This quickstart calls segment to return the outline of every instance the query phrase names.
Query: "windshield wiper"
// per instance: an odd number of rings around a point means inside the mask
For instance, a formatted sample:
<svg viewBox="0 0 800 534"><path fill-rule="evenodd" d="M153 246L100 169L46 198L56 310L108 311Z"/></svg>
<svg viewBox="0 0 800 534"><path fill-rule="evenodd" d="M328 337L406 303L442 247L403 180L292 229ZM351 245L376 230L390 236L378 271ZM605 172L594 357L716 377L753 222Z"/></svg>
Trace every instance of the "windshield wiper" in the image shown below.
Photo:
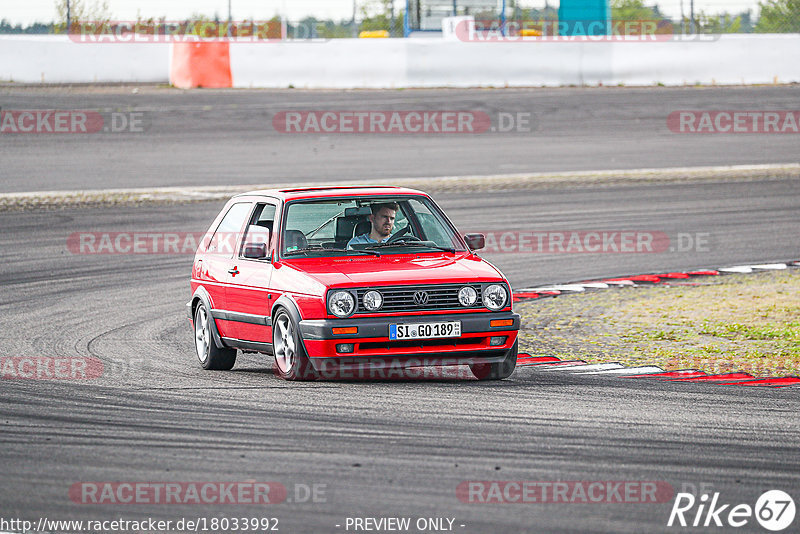
<svg viewBox="0 0 800 534"><path fill-rule="evenodd" d="M303 248L286 252L282 255L289 256L319 252L329 252L344 253L346 254L352 252L365 255L370 255L380 257L381 255L379 252L371 250L342 249L333 248Z"/></svg>
<svg viewBox="0 0 800 534"><path fill-rule="evenodd" d="M328 219L319 226L310 232L304 235L308 238L313 237L316 233L329 224L334 220L342 215L343 215L347 212L343 209L342 211L334 215Z"/></svg>
<svg viewBox="0 0 800 534"><path fill-rule="evenodd" d="M426 242L414 241L408 242L403 242L384 244L380 243L369 247L370 249L379 248L406 247L420 247L436 249L442 251L451 253L455 253L457 251L452 247L445 247L439 246L435 244L427 244Z"/></svg>

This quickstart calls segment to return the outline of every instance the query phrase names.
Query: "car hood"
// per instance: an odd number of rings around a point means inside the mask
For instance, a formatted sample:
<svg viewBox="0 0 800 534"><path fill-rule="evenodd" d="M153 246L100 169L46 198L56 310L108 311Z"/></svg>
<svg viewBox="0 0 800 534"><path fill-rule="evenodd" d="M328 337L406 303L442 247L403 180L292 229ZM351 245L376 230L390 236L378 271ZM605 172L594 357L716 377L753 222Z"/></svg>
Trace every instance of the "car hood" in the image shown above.
<svg viewBox="0 0 800 534"><path fill-rule="evenodd" d="M301 272L327 287L383 286L408 284L486 282L503 280L502 274L489 263L474 255L461 253L453 254L418 254L384 255L380 257L362 257L312 258L294 259L284 262L286 266Z"/></svg>

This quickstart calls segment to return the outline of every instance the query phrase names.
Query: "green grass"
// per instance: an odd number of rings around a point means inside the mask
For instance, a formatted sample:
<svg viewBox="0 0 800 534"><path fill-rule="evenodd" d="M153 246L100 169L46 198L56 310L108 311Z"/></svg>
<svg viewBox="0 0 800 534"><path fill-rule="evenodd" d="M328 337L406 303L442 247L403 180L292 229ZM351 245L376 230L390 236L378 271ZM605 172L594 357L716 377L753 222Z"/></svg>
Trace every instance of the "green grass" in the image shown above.
<svg viewBox="0 0 800 534"><path fill-rule="evenodd" d="M593 363L615 361L631 365L657 364L669 369L698 368L710 372L745 371L757 376L800 374L800 307L797 303L800 295L800 269L788 269L784 271L702 278L696 280L699 285L686 285L621 288L521 303L516 308L523 317L521 349L570 359L581 358Z"/></svg>
<svg viewBox="0 0 800 534"><path fill-rule="evenodd" d="M735 323L725 323L709 324L700 329L698 333L729 339L735 339L739 338L749 340L775 340L779 339L788 340L796 340L800 341L800 323L796 322L792 322L781 326L764 326Z"/></svg>

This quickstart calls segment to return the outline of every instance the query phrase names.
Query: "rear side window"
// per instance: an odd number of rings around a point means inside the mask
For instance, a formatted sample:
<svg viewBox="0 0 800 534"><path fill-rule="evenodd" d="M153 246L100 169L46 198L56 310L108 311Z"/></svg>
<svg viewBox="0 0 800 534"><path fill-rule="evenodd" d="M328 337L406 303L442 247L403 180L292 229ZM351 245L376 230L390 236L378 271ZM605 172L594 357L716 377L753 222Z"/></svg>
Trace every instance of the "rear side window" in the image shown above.
<svg viewBox="0 0 800 534"><path fill-rule="evenodd" d="M251 203L238 203L231 206L226 214L218 226L210 241L207 251L226 256L231 256L235 250L241 238L240 232L245 221L250 212L252 205Z"/></svg>

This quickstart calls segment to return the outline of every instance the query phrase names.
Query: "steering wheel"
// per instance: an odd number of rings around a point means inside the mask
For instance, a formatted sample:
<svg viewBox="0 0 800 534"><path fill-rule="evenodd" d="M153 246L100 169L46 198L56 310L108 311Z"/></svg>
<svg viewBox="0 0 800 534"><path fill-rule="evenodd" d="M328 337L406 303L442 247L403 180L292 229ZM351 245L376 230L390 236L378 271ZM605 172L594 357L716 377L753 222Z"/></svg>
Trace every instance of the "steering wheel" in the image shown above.
<svg viewBox="0 0 800 534"><path fill-rule="evenodd" d="M421 241L421 239L416 236L412 235L405 235L411 230L411 226L409 223L407 226L390 237L385 243L389 244L401 241L409 240L410 241Z"/></svg>

